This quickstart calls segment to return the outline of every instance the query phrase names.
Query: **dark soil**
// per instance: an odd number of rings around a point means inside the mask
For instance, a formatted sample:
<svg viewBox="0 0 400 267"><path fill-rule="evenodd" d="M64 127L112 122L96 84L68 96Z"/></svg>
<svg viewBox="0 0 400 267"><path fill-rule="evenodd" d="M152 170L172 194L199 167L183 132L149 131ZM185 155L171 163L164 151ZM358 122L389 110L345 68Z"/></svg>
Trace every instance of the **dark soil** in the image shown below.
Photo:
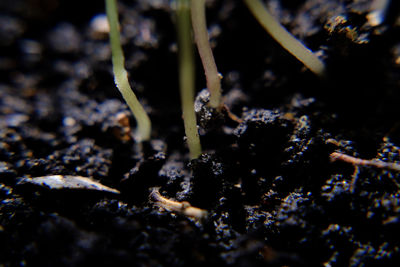
<svg viewBox="0 0 400 267"><path fill-rule="evenodd" d="M238 123L224 115L210 121L203 110L198 114L204 155L190 162L185 144L178 89L176 42L173 13L167 0L118 1L126 64L131 82L153 121L153 134L150 143L137 144L132 136L135 122L114 84L107 35L95 30L91 23L96 15L104 13L104 1L2 0L0 5L0 205L0 266L171 266L226 265L239 266L400 266L400 254L400 181L399 171L371 166L355 166L342 160L330 161L330 153L337 152L363 159L371 159L400 164L400 123L399 119L400 79L400 29L399 2L393 0L381 20L375 23L371 18L371 0L269 0L267 4L284 25L314 51L319 52L329 68L327 78L320 79L308 71L262 29L240 0L209 0L207 16L216 62L221 73L226 105L243 121ZM26 182L52 175L88 177L121 193L81 188L56 188ZM162 196L207 210L209 216L199 220L160 208L149 195L156 186ZM205 82L201 62L197 61L199 104Z"/></svg>

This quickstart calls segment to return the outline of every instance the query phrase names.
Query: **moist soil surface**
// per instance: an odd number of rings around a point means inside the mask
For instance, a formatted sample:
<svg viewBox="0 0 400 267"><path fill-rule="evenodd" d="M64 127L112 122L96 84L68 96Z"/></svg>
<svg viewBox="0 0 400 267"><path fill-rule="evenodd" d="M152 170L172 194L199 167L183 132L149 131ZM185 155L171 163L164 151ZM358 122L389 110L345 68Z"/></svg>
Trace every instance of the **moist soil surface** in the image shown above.
<svg viewBox="0 0 400 267"><path fill-rule="evenodd" d="M203 153L198 159L190 160L185 142L179 95L176 36L173 11L168 0L119 1L122 42L131 83L138 97L151 117L153 128L151 141L139 144L134 137L135 121L114 84L107 32L104 28L104 1L1 0L0 8L0 266L180 266L198 266L213 264L226 266L400 266L400 203L400 130L399 126L400 72L400 22L398 1L328 0L269 0L266 5L284 26L324 60L328 71L325 77L316 77L269 36L257 22L241 1L219 0L207 1L207 18L210 40L222 79L224 99L227 109L220 114L212 113L204 104L207 100L203 68L197 54L197 96L196 106ZM389 3L386 9L373 9L377 2ZM194 206L200 215L194 216L188 212ZM165 205L171 199L176 208Z"/></svg>

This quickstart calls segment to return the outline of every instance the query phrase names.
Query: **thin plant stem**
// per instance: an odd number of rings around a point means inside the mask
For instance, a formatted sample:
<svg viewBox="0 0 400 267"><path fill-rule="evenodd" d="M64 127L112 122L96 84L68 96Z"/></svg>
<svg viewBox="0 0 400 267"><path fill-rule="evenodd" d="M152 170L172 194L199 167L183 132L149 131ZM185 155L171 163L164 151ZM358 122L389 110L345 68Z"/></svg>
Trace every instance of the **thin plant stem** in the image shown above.
<svg viewBox="0 0 400 267"><path fill-rule="evenodd" d="M207 83L207 87L210 92L210 97L209 106L216 109L221 109L221 76L218 71L210 45L206 22L205 9L205 0L191 0L191 13L192 25L194 33L195 41L197 45L198 50L204 69Z"/></svg>
<svg viewBox="0 0 400 267"><path fill-rule="evenodd" d="M201 153L201 147L200 140L197 128L196 115L194 109L195 74L194 63L194 52L192 38L190 15L190 0L176 0L176 20L177 26L178 48L179 74L179 78L181 101L185 131L191 159L194 159L199 157Z"/></svg>
<svg viewBox="0 0 400 267"><path fill-rule="evenodd" d="M290 33L273 17L267 9L265 5L259 0L244 0L245 3L254 16L266 31L283 47L300 61L309 69L317 75L320 76L324 76L325 72L325 65L311 50L306 47L297 39Z"/></svg>
<svg viewBox="0 0 400 267"><path fill-rule="evenodd" d="M132 112L137 122L137 127L135 136L138 141L146 141L150 140L151 132L151 122L147 114L135 95L130 86L127 73L124 66L125 61L120 41L119 25L117 8L116 4L116 0L106 0L106 11L110 27L110 41L112 54L112 58L114 77L116 85Z"/></svg>

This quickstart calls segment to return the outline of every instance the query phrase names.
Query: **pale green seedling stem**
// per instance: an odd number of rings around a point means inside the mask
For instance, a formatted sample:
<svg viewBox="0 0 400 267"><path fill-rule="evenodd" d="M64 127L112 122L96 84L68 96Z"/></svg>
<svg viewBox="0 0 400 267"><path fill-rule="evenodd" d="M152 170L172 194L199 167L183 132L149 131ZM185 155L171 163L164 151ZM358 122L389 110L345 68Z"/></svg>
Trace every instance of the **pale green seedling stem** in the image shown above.
<svg viewBox="0 0 400 267"><path fill-rule="evenodd" d="M150 140L151 132L151 123L149 118L143 107L138 100L131 88L128 80L128 76L124 66L125 61L120 41L118 15L116 3L116 0L106 0L106 11L110 27L110 41L112 54L112 58L114 77L116 85L132 112L136 120L137 124L136 134L135 136L138 141L146 141Z"/></svg>
<svg viewBox="0 0 400 267"><path fill-rule="evenodd" d="M192 41L192 37L190 15L190 0L176 0L176 22L177 26L178 48L179 74L179 81L184 124L188 147L189 147L191 160L199 157L201 153L201 147L200 140L197 128L196 115L194 109L195 76L194 61L194 50Z"/></svg>
<svg viewBox="0 0 400 267"><path fill-rule="evenodd" d="M288 51L300 61L309 69L317 75L320 76L324 76L325 72L325 65L311 50L306 47L283 27L270 13L267 9L265 5L259 0L244 0L244 1L249 9L258 21L269 34Z"/></svg>
<svg viewBox="0 0 400 267"><path fill-rule="evenodd" d="M209 37L207 29L205 10L205 0L191 0L191 13L192 25L195 39L200 57L201 58L205 73L206 76L207 86L210 92L210 97L209 106L218 110L221 106L221 76L218 71L210 45L209 41Z"/></svg>

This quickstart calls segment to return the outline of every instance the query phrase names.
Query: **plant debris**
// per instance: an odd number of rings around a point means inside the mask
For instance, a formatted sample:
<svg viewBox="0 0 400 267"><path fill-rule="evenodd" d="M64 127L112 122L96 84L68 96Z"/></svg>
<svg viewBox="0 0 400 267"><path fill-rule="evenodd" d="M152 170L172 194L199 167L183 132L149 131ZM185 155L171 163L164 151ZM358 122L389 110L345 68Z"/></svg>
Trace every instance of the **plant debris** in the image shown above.
<svg viewBox="0 0 400 267"><path fill-rule="evenodd" d="M189 217L192 217L198 220L202 220L206 218L207 216L207 211L196 207L191 206L189 202L185 201L181 202L175 201L164 197L159 193L159 189L155 187L150 194L150 197L155 204L156 205L168 211L173 212L181 213L182 214Z"/></svg>
<svg viewBox="0 0 400 267"><path fill-rule="evenodd" d="M50 189L73 189L92 190L103 191L117 194L121 193L118 190L111 188L100 183L88 177L63 175L51 175L47 176L31 178L21 178L19 183L29 183L39 185L44 187L48 187Z"/></svg>

